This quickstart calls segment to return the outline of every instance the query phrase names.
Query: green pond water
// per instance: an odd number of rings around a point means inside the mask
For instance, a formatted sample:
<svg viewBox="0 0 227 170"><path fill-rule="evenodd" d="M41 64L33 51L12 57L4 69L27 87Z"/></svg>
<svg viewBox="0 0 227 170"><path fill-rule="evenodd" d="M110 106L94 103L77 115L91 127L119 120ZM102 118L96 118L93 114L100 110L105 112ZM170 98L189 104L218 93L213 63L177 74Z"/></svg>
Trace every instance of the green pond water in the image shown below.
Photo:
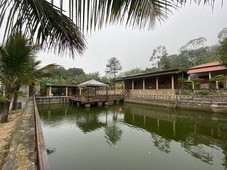
<svg viewBox="0 0 227 170"><path fill-rule="evenodd" d="M89 109L70 104L38 105L46 146L50 153L48 155L52 170L225 170L227 166L227 114L222 114L182 110L174 110L166 108L162 108L143 105L123 103L125 104L116 105L105 107L93 107ZM122 111L118 111L120 107Z"/></svg>

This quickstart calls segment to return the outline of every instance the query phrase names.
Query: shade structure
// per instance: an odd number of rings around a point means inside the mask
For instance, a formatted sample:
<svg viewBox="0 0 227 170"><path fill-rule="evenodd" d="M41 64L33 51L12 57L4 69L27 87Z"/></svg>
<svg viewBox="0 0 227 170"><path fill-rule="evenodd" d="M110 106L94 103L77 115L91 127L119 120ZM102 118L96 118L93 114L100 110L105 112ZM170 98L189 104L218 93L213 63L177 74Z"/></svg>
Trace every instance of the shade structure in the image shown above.
<svg viewBox="0 0 227 170"><path fill-rule="evenodd" d="M78 85L76 86L81 87L107 87L108 85L104 83L91 79L91 80L85 82Z"/></svg>

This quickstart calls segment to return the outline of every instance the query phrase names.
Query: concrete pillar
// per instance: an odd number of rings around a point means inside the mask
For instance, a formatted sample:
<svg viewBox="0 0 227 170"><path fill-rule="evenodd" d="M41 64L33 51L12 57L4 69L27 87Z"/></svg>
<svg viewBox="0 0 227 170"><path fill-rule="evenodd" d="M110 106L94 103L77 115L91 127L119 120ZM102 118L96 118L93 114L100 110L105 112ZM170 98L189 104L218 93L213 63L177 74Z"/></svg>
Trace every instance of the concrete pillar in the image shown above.
<svg viewBox="0 0 227 170"><path fill-rule="evenodd" d="M159 88L159 84L158 77L156 77L156 87L157 91Z"/></svg>
<svg viewBox="0 0 227 170"><path fill-rule="evenodd" d="M194 82L192 82L192 90L194 90Z"/></svg>
<svg viewBox="0 0 227 170"><path fill-rule="evenodd" d="M68 96L68 87L66 87L65 96Z"/></svg>
<svg viewBox="0 0 227 170"><path fill-rule="evenodd" d="M91 106L91 104L90 103L86 103L85 106L85 108L90 108Z"/></svg>
<svg viewBox="0 0 227 170"><path fill-rule="evenodd" d="M52 88L53 87L49 86L49 96L51 96L52 92Z"/></svg>
<svg viewBox="0 0 227 170"><path fill-rule="evenodd" d="M132 90L134 90L134 80L132 80Z"/></svg>
<svg viewBox="0 0 227 170"><path fill-rule="evenodd" d="M216 88L218 91L219 88L218 81L216 81Z"/></svg>
<svg viewBox="0 0 227 170"><path fill-rule="evenodd" d="M145 79L143 79L143 90L145 90Z"/></svg>
<svg viewBox="0 0 227 170"><path fill-rule="evenodd" d="M189 80L191 80L191 76L189 74L188 79Z"/></svg>
<svg viewBox="0 0 227 170"><path fill-rule="evenodd" d="M79 88L79 95L83 94L82 93L82 88Z"/></svg>
<svg viewBox="0 0 227 170"><path fill-rule="evenodd" d="M172 75L171 78L171 84L172 90L175 89L174 84L174 75Z"/></svg>

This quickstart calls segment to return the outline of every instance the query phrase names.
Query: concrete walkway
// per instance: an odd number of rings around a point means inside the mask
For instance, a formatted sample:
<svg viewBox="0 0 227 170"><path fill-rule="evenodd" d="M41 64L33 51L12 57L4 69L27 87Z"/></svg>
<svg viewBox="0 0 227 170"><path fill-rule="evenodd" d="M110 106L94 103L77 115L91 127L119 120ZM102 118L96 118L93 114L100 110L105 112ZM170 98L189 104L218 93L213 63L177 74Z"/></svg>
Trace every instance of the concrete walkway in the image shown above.
<svg viewBox="0 0 227 170"><path fill-rule="evenodd" d="M35 140L35 135L34 114L34 109L33 102L31 99L29 102L28 100L26 107L22 110L22 114L18 119L15 132L13 136L13 139L10 146L9 153L6 159L7 160L3 167L3 170L37 170L36 161Z"/></svg>

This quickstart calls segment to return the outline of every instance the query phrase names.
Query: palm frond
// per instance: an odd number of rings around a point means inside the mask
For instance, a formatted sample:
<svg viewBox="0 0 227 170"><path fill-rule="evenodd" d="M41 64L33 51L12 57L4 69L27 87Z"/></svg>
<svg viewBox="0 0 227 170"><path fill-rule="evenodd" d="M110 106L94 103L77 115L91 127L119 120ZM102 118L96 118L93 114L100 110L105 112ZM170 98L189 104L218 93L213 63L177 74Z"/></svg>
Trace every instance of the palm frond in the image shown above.
<svg viewBox="0 0 227 170"><path fill-rule="evenodd" d="M4 19L6 19L6 28L4 34L6 38L15 30L19 30L31 36L37 43L41 44L43 48L49 49L53 48L56 52L64 52L69 50L74 57L75 53L81 54L86 49L86 45L84 37L82 33L84 31L90 31L101 28L105 25L115 23L126 24L127 26L143 28L152 28L157 21L161 22L167 18L173 10L179 8L188 2L194 2L198 4L215 6L214 5L215 0L68 0L68 10L69 17L64 14L63 0L56 6L54 4L54 0L49 1L45 0L0 0L0 27Z"/></svg>
<svg viewBox="0 0 227 170"><path fill-rule="evenodd" d="M84 36L81 31L79 27L74 24L71 19L62 13L61 9L53 5L45 0L14 0L10 1L4 0L0 0L0 17L0 24L2 23L5 17L7 17L7 22L5 30L5 38L8 38L13 32L17 32L19 31L27 35L30 35L32 40L33 39L45 49L52 49L58 53L69 51L74 57L75 53L82 54L86 47Z"/></svg>
<svg viewBox="0 0 227 170"><path fill-rule="evenodd" d="M86 31L90 31L101 28L105 25L113 23L118 24L118 23L122 24L126 24L126 26L130 26L134 28L136 27L143 28L152 28L157 21L161 22L168 18L172 11L179 8L183 6L188 2L192 2L192 0L91 0L87 1L83 0L69 0L69 12L71 17L76 24L82 29ZM216 0L194 0L193 2L199 4L203 3L203 5L209 5L213 6L215 1Z"/></svg>

